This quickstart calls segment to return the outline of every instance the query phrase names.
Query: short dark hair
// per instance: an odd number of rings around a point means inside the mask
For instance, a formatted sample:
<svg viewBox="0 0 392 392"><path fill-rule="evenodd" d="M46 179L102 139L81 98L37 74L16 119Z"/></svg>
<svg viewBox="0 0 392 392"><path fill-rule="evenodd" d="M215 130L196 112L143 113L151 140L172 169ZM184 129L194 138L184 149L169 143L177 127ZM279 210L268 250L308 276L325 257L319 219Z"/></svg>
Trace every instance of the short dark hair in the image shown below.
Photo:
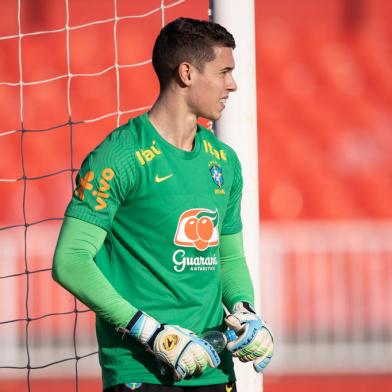
<svg viewBox="0 0 392 392"><path fill-rule="evenodd" d="M152 63L159 80L161 90L165 88L171 79L176 68L183 62L187 61L196 67L199 71L203 71L205 63L214 60L215 56L214 47L226 47L235 48L235 41L233 36L222 26L216 23L207 21L187 18L177 18L162 28L155 42L152 57Z"/></svg>

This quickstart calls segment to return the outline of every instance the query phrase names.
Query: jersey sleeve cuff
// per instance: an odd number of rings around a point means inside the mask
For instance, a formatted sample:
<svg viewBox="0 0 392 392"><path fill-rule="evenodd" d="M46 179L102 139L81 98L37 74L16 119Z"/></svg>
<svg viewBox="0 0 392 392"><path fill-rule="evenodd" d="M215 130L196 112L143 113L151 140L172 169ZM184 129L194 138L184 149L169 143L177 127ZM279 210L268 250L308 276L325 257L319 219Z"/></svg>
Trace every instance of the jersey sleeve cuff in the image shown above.
<svg viewBox="0 0 392 392"><path fill-rule="evenodd" d="M111 224L104 224L101 219L97 219L93 216L89 215L84 215L76 212L71 209L73 208L69 208L65 213L65 216L75 218L94 225L99 227L107 231L109 231L111 226L109 225Z"/></svg>
<svg viewBox="0 0 392 392"><path fill-rule="evenodd" d="M242 231L242 224L240 224L240 225L224 227L221 231L221 235L230 235L237 234Z"/></svg>

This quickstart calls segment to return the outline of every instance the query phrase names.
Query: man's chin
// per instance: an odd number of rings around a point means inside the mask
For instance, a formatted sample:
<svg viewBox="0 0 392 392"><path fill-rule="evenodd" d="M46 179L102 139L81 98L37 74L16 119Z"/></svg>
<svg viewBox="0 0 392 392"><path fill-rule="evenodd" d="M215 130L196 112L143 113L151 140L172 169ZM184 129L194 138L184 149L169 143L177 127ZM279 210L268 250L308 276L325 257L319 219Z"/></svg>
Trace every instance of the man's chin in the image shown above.
<svg viewBox="0 0 392 392"><path fill-rule="evenodd" d="M221 117L221 113L216 113L218 114L211 115L206 118L211 121L216 121L220 119Z"/></svg>

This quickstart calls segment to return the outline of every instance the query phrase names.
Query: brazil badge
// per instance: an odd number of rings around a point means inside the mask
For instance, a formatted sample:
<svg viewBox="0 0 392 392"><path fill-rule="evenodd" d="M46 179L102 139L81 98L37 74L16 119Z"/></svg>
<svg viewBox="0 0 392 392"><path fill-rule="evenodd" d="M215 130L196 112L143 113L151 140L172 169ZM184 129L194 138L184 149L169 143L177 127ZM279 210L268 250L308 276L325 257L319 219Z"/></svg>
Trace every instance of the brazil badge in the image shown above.
<svg viewBox="0 0 392 392"><path fill-rule="evenodd" d="M224 182L222 170L219 166L215 165L214 165L210 167L210 171L212 179L216 185L220 188L223 186Z"/></svg>

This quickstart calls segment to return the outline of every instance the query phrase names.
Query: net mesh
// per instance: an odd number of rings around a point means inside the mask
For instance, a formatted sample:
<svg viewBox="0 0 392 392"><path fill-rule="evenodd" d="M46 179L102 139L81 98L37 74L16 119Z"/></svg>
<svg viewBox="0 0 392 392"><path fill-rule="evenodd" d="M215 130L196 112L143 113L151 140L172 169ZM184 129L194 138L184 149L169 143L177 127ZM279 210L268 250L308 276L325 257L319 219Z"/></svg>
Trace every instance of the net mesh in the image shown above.
<svg viewBox="0 0 392 392"><path fill-rule="evenodd" d="M45 378L72 378L68 390L81 390L83 378L98 376L97 353L94 332L94 318L91 312L51 279L52 258L64 211L72 193L75 175L85 155L112 130L132 115L136 115L150 108L158 92L158 86L153 73L150 58L154 39L162 26L181 15L204 19L208 18L208 1L191 0L163 1L159 0L137 1L115 0L102 2L69 0L38 1L12 0L0 3L3 21L0 27L0 94L2 98L0 136L0 196L0 247L2 256L0 266L0 293L2 300L0 316L0 344L3 354L0 359L0 390L13 390L11 384L19 391L45 390L38 380Z"/></svg>

